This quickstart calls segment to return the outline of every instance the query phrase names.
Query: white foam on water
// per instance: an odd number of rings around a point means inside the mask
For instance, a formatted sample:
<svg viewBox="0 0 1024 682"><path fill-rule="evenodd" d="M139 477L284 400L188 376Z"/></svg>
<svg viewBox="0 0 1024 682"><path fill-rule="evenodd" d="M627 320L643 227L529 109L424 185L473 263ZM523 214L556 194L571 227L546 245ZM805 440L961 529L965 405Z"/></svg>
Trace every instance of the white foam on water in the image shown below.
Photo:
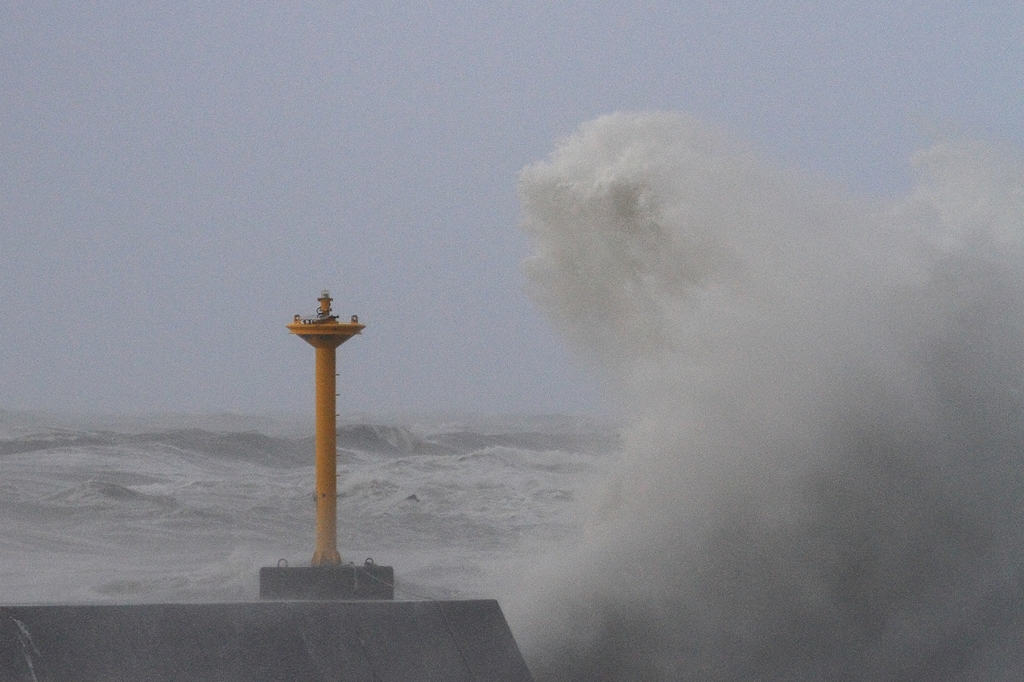
<svg viewBox="0 0 1024 682"><path fill-rule="evenodd" d="M7 414L0 424L19 423L0 440L0 509L6 524L0 539L0 581L5 603L213 601L257 599L259 569L285 559L293 565L308 564L313 545L315 509L312 437L302 427L278 420L201 417L193 425L180 416L74 418ZM587 481L600 476L618 448L613 431L591 428L589 422L550 424L530 418L450 421L420 420L408 425L345 420L339 434L339 544L344 560L362 563L367 557L395 567L401 597L421 598L490 596L494 568L517 556L524 541L549 545L580 535L579 496Z"/></svg>

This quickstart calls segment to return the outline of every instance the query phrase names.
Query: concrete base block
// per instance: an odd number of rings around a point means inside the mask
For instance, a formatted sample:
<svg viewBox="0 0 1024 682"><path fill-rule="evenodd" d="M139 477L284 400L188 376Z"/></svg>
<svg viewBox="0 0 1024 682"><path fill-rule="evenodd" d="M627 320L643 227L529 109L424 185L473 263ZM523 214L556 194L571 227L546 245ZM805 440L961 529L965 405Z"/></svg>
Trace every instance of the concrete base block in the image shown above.
<svg viewBox="0 0 1024 682"><path fill-rule="evenodd" d="M316 600L394 599L394 572L392 567L368 563L360 566L350 564L325 566L281 567L264 567L259 570L260 599Z"/></svg>
<svg viewBox="0 0 1024 682"><path fill-rule="evenodd" d="M528 682L532 680L497 602L490 600L458 601L265 601L249 603L195 604L0 606L0 682L73 680L77 682L275 682L295 680L405 682L414 680L425 682Z"/></svg>

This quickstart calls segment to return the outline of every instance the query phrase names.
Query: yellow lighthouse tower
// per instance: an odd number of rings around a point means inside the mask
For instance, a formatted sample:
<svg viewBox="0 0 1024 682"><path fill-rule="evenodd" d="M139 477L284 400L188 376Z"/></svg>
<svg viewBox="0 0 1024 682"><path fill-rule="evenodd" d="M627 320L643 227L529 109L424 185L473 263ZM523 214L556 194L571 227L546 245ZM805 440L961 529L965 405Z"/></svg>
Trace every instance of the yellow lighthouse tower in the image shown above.
<svg viewBox="0 0 1024 682"><path fill-rule="evenodd" d="M312 560L312 566L334 565L342 563L337 547L336 418L336 348L365 328L354 314L349 322L340 322L331 310L332 297L325 289L320 296L316 317L306 318L296 315L293 322L287 326L290 332L301 337L315 348L316 433L315 438L316 522L316 545Z"/></svg>
<svg viewBox="0 0 1024 682"><path fill-rule="evenodd" d="M360 599L389 600L394 598L394 569L390 566L378 565L370 557L361 565L343 563L337 547L336 398L336 348L366 328L354 314L348 322L340 322L331 309L332 300L328 291L324 290L319 299L319 307L315 316L307 318L297 314L287 328L291 333L299 336L315 348L315 399L316 415L315 451L316 543L311 565L289 566L285 559L281 559L277 566L261 567L259 577L260 598L279 600L345 600Z"/></svg>

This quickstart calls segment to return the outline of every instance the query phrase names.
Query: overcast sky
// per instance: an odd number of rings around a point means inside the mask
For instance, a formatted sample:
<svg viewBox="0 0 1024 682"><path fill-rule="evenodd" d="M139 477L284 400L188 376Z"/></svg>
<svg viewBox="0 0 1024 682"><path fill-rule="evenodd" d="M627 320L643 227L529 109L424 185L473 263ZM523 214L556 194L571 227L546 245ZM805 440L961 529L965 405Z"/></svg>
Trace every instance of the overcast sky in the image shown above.
<svg viewBox="0 0 1024 682"><path fill-rule="evenodd" d="M487 412L586 412L601 409L602 396L522 292L520 264L530 247L518 228L517 176L523 167L543 158L583 121L617 110L676 109L724 126L777 162L827 177L861 195L900 194L913 179L907 158L937 129L979 136L1016 150L1024 148L1024 3L972 1L751 2L747 1L585 2L70 2L14 1L0 6L0 409L95 411L280 412L312 409L313 351L283 328L295 313L311 314L323 286L333 291L337 313L358 314L368 329L339 350L341 412L468 410Z"/></svg>

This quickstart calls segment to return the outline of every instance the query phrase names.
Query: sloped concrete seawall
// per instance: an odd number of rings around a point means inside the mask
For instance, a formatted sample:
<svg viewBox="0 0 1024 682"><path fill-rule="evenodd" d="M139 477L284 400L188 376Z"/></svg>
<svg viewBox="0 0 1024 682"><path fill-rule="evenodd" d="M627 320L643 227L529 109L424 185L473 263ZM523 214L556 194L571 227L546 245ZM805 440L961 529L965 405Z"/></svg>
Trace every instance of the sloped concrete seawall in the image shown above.
<svg viewBox="0 0 1024 682"><path fill-rule="evenodd" d="M194 604L0 606L0 681L153 682L282 682L296 680L404 682L533 682L498 603L493 600L455 601L306 601Z"/></svg>

